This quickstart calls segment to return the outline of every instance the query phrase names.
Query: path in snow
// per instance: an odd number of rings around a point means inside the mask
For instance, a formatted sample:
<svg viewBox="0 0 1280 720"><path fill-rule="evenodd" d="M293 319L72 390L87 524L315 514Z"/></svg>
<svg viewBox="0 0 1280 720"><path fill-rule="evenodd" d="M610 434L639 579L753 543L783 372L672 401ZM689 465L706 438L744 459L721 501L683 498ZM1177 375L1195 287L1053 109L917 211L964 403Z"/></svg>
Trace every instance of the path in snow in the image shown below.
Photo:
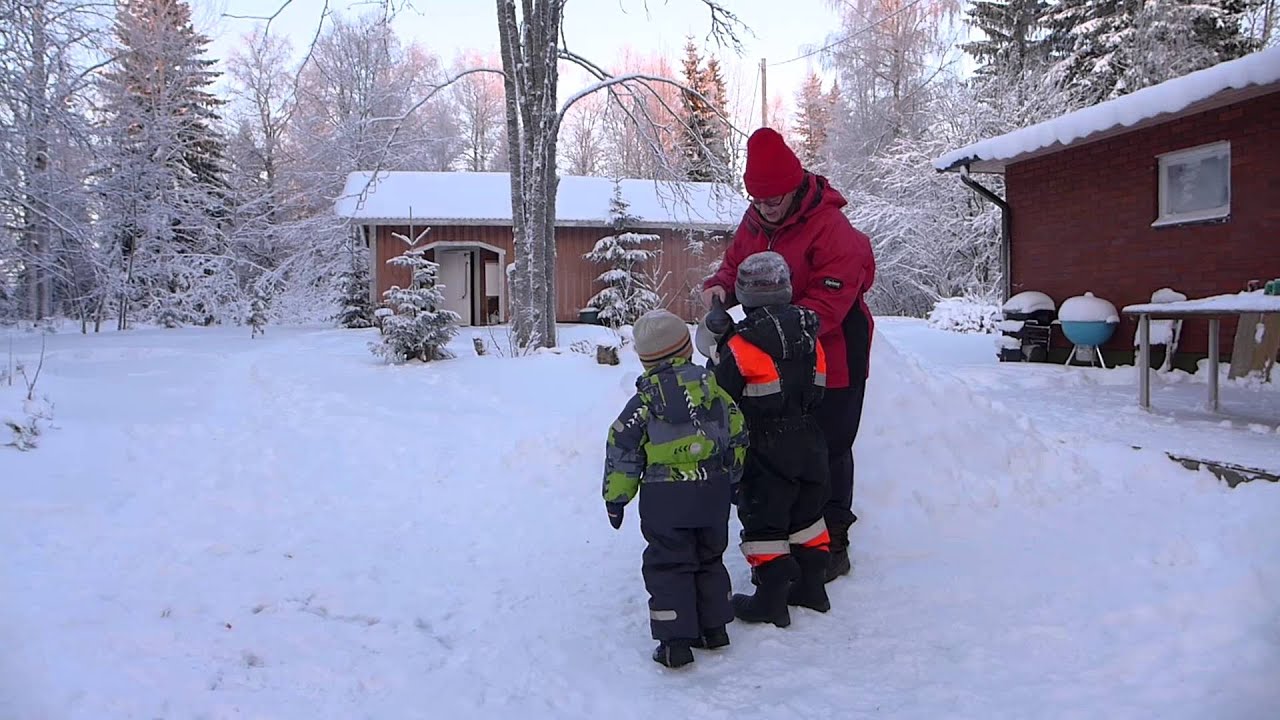
<svg viewBox="0 0 1280 720"><path fill-rule="evenodd" d="M584 355L468 358L428 366L384 367L363 347L372 333L274 328L256 341L228 331L146 331L101 337L54 336L46 369L59 425L35 453L0 452L0 548L5 554L0 621L0 718L651 717L657 712L706 718L830 714L899 717L1258 717L1280 700L1272 672L1280 655L1279 571L1274 562L1280 493L1261 485L1228 491L1206 474L1185 473L1158 455L1091 445L1073 449L950 378L931 376L879 335L860 445L855 577L832 584L833 613L796 612L787 631L734 624L728 652L700 655L690 672L670 674L651 662L635 508L619 533L608 527L598 494L605 429L630 393L638 362L603 368ZM733 548L727 558L736 588L748 587L746 564Z"/></svg>

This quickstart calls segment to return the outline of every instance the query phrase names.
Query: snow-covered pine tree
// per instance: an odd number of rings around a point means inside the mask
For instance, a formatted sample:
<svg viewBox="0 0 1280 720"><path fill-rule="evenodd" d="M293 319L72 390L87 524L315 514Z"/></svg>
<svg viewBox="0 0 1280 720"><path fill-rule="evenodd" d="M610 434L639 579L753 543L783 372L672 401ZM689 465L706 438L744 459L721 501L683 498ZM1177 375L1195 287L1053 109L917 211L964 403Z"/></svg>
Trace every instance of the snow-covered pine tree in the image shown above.
<svg viewBox="0 0 1280 720"><path fill-rule="evenodd" d="M584 257L591 262L608 266L607 270L596 279L607 286L588 301L588 306L597 309L599 319L611 327L633 324L640 316L658 306L660 298L651 286L650 278L643 272L645 264L657 257L659 251L644 249L643 244L661 242L658 235L637 233L626 231L638 219L629 213L629 204L622 195L620 182L615 180L614 192L610 205L610 215L615 234L600 239Z"/></svg>
<svg viewBox="0 0 1280 720"><path fill-rule="evenodd" d="M832 112L830 97L823 92L820 79L816 72L811 72L796 95L796 110L795 123L792 131L796 138L796 149L802 163L808 169L821 174L825 172L825 161L824 154L827 144Z"/></svg>
<svg viewBox="0 0 1280 720"><path fill-rule="evenodd" d="M460 315L443 307L444 298L437 283L438 264L424 258L425 247L416 247L386 262L392 265L409 268L412 274L412 280L408 288L393 286L383 294L383 303L395 313L383 318L381 342L369 343L373 353L389 362L401 363L414 358L425 362L453 357L446 349L447 343L457 334Z"/></svg>
<svg viewBox="0 0 1280 720"><path fill-rule="evenodd" d="M1054 77L1085 105L1096 104L1251 52L1259 46L1259 40L1250 37L1244 21L1260 7L1264 0L1162 0L1156 3L1139 0L1060 0L1052 5L1044 18L1050 32Z"/></svg>
<svg viewBox="0 0 1280 720"><path fill-rule="evenodd" d="M130 300L154 318L162 307L167 321L206 323L218 321L224 308L240 301L233 260L227 252L223 222L227 216L224 170L225 142L217 130L220 101L208 91L218 75L204 54L210 40L193 29L190 6L181 0L120 0L115 23L116 49L100 88L105 102L106 178L103 184L105 223L123 259L124 271L119 326L126 327Z"/></svg>
<svg viewBox="0 0 1280 720"><path fill-rule="evenodd" d="M702 96L686 91L681 93L681 131L679 143L687 180L707 182L722 181L727 177L729 169L726 126L722 118L725 112L724 104L725 86L718 60L710 57L703 68L704 59L690 36L686 42L681 71L685 86Z"/></svg>
<svg viewBox="0 0 1280 720"><path fill-rule="evenodd" d="M374 319L374 309L370 291L371 277L368 269L367 250L354 241L351 250L351 262L344 270L341 277L341 310L335 320L344 328L360 329L372 327Z"/></svg>
<svg viewBox="0 0 1280 720"><path fill-rule="evenodd" d="M268 300L265 294L259 290L255 290L249 302L249 311L245 322L251 327L251 338L256 337L256 335L265 333L264 327L268 324Z"/></svg>
<svg viewBox="0 0 1280 720"><path fill-rule="evenodd" d="M970 27L980 31L985 38L965 43L961 46L978 64L975 74L984 78L1019 78L1030 68L1038 68L1047 59L1049 46L1042 21L1049 6L1048 0L976 0L968 7L967 20Z"/></svg>

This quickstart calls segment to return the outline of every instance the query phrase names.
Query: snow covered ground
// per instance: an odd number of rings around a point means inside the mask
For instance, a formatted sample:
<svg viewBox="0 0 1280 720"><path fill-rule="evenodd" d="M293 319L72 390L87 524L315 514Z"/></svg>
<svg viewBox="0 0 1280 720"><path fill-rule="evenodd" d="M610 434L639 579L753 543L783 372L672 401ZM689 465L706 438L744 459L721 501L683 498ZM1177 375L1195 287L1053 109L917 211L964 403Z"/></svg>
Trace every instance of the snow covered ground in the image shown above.
<svg viewBox="0 0 1280 720"><path fill-rule="evenodd" d="M635 508L619 533L609 528L599 496L603 438L640 368L632 353L614 368L577 353L519 358L473 357L469 333L458 338L459 359L431 365L383 366L365 348L374 332L279 327L252 341L244 330L143 330L92 337L52 335L41 384L56 406L55 425L31 453L0 447L0 715L5 720L135 718L525 718L782 717L1005 718L1273 718L1280 703L1280 562L1280 486L1256 482L1230 490L1206 473L1190 473L1118 431L1142 424L1118 408L1137 393L1122 374L996 364L991 339L932 331L921 323L885 319L879 324L858 461L854 575L832 584L833 612L796 611L790 629L730 625L733 646L675 674L651 662ZM1174 434L1232 456L1280 447L1280 436L1203 422ZM746 564L733 548L726 558L736 587L748 586ZM32 358L39 340L19 335L18 352ZM1146 418L1140 435L1156 439L1162 420ZM1153 394L1157 405L1169 404L1184 384ZM1227 387L1225 406L1248 402L1241 389ZM600 332L595 328L572 328L561 343Z"/></svg>
<svg viewBox="0 0 1280 720"><path fill-rule="evenodd" d="M1107 369L1044 363L998 363L992 335L945 332L930 328L918 319L884 318L877 327L897 346L909 348L929 373L943 373L998 404L1029 418L1039 432L1082 443L1101 441L1151 448L1206 459L1231 462L1280 473L1280 382L1264 385L1255 379L1227 380L1228 364L1220 365L1220 413L1214 414L1207 407L1207 370L1203 366L1196 376L1180 371L1152 374L1152 407L1150 412L1138 406L1138 374L1133 365Z"/></svg>

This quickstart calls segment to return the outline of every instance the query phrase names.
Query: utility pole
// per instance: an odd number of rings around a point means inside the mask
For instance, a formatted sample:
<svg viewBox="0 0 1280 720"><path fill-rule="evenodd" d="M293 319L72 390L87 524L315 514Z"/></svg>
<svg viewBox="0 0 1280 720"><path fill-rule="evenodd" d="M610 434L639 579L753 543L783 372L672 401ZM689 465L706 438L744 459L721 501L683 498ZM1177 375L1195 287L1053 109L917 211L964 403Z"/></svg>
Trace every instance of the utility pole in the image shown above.
<svg viewBox="0 0 1280 720"><path fill-rule="evenodd" d="M768 106L767 83L766 77L767 67L765 59L761 57L760 64L761 96L761 123L762 127L768 127Z"/></svg>

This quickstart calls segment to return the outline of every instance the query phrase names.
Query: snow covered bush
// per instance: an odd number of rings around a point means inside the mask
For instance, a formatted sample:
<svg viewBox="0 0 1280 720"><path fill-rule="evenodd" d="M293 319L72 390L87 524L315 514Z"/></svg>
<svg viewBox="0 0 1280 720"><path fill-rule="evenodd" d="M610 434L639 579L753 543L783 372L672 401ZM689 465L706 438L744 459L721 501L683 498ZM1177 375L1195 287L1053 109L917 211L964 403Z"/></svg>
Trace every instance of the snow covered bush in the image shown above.
<svg viewBox="0 0 1280 720"><path fill-rule="evenodd" d="M384 303L392 312L382 317L382 341L369 344L372 352L390 362L399 363L415 358L425 362L453 357L446 349L446 345L458 332L459 314L441 307L444 299L437 284L438 264L424 258L425 247L418 247L388 261L389 264L411 268L412 280L409 288L392 287L383 294Z"/></svg>
<svg viewBox="0 0 1280 720"><path fill-rule="evenodd" d="M993 333L997 331L997 324L1001 321L1003 314L1000 306L988 300L967 295L966 297L944 298L937 301L928 315L927 321L930 327L957 332L974 333Z"/></svg>
<svg viewBox="0 0 1280 720"><path fill-rule="evenodd" d="M8 436L3 444L25 451L36 448L40 438L52 419L52 405L46 396L37 396L27 399L24 388L20 385L9 386L7 382L0 386L0 426L6 430L0 437Z"/></svg>
<svg viewBox="0 0 1280 720"><path fill-rule="evenodd" d="M52 418L52 403L44 396L36 394L36 388L44 361L44 350L42 346L39 364L31 371L21 362L0 367L0 429L0 439L8 440L2 444L26 451L35 448L40 437Z"/></svg>
<svg viewBox="0 0 1280 720"><path fill-rule="evenodd" d="M605 265L610 268L595 279L607 286L588 301L588 307L597 309L599 318L606 326L615 327L631 324L645 313L657 307L660 302L652 275L644 267L658 256L660 251L646 249L641 246L647 243L660 243L659 235L624 232L636 218L628 214L629 205L622 197L620 184L616 182L610 210L613 225L618 234L601 238L590 252L584 254L584 258L594 263Z"/></svg>

